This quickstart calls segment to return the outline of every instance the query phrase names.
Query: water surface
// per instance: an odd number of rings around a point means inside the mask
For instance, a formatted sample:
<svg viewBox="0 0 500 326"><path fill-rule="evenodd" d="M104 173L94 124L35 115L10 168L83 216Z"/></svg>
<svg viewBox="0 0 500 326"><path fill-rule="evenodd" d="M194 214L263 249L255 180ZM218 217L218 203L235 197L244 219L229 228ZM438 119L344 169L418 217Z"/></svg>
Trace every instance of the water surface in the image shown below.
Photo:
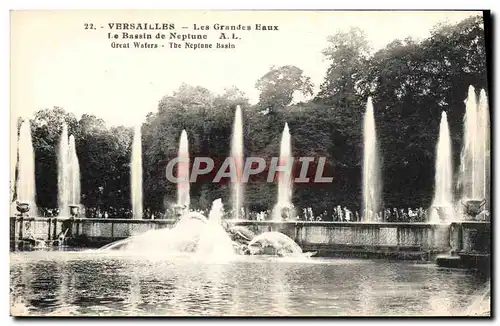
<svg viewBox="0 0 500 326"><path fill-rule="evenodd" d="M11 253L11 314L50 315L147 315L241 316L298 315L321 316L350 315L461 315L469 313L472 307L479 313L489 310L489 293L486 300L484 294L488 293L489 283L484 277L467 271L438 268L433 264L428 264L381 260L331 259L318 258L294 260L260 256L239 256L232 260L208 261L192 256L127 256L119 252L110 253L49 251Z"/></svg>

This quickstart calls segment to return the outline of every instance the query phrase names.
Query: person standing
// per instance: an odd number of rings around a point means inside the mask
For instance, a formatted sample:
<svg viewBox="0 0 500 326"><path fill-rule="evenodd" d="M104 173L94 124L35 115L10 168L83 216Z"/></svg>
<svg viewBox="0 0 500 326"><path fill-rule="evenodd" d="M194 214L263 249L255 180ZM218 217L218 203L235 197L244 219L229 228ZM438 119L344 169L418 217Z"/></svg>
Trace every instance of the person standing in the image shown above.
<svg viewBox="0 0 500 326"><path fill-rule="evenodd" d="M393 220L391 221L399 221L399 213L397 209L397 208L394 207L393 210L392 218Z"/></svg>
<svg viewBox="0 0 500 326"><path fill-rule="evenodd" d="M348 207L344 207L345 219L347 222L351 222L352 216L352 212L348 209L346 208Z"/></svg>

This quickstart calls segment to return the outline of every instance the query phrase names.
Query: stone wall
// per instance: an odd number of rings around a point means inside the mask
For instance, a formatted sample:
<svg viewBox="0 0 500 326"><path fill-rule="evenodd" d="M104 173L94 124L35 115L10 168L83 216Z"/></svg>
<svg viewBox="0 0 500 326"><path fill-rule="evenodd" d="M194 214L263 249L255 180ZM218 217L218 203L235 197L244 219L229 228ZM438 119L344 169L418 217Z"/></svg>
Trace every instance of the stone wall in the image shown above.
<svg viewBox="0 0 500 326"><path fill-rule="evenodd" d="M286 234L301 246L303 250L314 251L320 251L321 255L368 253L384 255L394 253L405 253L409 255L413 254L419 256L425 253L438 253L450 250L450 240L449 225L418 223L367 223L345 222L309 222L303 221L279 223L268 221L257 222L253 221L240 221L235 224L246 226L257 234L264 232L277 231Z"/></svg>
<svg viewBox="0 0 500 326"><path fill-rule="evenodd" d="M450 227L452 249L454 253L467 253L486 254L490 254L491 242L491 227L489 222L479 221L465 221L461 222L453 222Z"/></svg>
<svg viewBox="0 0 500 326"><path fill-rule="evenodd" d="M412 223L366 223L344 222L319 222L297 221L282 222L264 221L231 221L231 223L244 226L259 234L264 232L273 231L284 233L300 245L304 251L317 251L319 255L325 256L332 255L345 255L370 254L387 256L392 255L408 257L412 256L421 257L427 254L446 252L450 251L450 226L442 224ZM176 221L169 220L94 219L78 218L73 221L70 231L73 238L82 240L82 244L93 246L99 246L153 229L171 228ZM12 217L11 222L11 242L17 243L20 238L32 235L36 238L47 241L55 240L63 228L63 224L68 219L50 218L26 218ZM464 237L471 233L463 232Z"/></svg>

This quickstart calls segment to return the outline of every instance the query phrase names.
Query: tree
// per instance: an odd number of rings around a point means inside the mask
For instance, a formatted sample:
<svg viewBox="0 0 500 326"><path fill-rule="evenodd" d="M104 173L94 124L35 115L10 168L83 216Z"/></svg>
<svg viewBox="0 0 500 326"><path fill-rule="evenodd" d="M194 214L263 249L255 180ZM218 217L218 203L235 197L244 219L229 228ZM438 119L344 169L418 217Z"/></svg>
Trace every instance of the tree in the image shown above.
<svg viewBox="0 0 500 326"><path fill-rule="evenodd" d="M81 129L81 136L76 139L77 151L79 159L81 180L82 204L88 207L95 207L109 211L109 207L130 208L130 166L132 135L132 128L116 127L108 129L103 120L91 115L84 114L79 121L79 125Z"/></svg>
<svg viewBox="0 0 500 326"><path fill-rule="evenodd" d="M323 54L331 63L326 73L325 79L316 98L327 104L336 107L343 107L350 106L355 103L359 104L355 95L359 95L363 91L356 86L363 81L363 70L365 69L369 55L370 48L364 32L358 28L352 28L347 31L339 31L334 35L327 38L328 46L323 50Z"/></svg>
<svg viewBox="0 0 500 326"><path fill-rule="evenodd" d="M260 91L259 102L259 106L263 109L269 108L272 112L275 108L279 108L287 106L293 101L295 92L297 92L305 96L312 95L313 93L313 85L309 77L305 76L300 68L289 65L278 67L273 66L270 71L260 78L256 83L256 88Z"/></svg>
<svg viewBox="0 0 500 326"><path fill-rule="evenodd" d="M57 155L59 146L63 123L68 124L68 132L78 137L79 131L77 120L74 115L66 112L61 107L54 107L49 109L42 109L36 112L32 121L31 128L35 158L35 178L37 197L37 205L40 207L57 207L58 199L54 191L58 186Z"/></svg>

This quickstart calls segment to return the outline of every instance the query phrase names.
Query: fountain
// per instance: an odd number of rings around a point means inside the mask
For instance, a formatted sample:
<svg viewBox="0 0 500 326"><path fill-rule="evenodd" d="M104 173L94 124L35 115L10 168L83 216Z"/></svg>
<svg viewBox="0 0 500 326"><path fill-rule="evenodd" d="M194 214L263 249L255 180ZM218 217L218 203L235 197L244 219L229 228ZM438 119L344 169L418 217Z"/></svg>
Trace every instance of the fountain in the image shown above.
<svg viewBox="0 0 500 326"><path fill-rule="evenodd" d="M72 134L69 138L68 163L68 167L69 173L68 175L69 179L69 196L70 216L71 214L71 206L80 206L80 195L81 191L80 184L80 173L78 157L76 151L75 139Z"/></svg>
<svg viewBox="0 0 500 326"><path fill-rule="evenodd" d="M134 133L132 145L131 164L131 182L130 186L131 190L131 197L132 215L133 219L142 219L143 214L142 181L142 152L141 131L141 127L137 125L134 129Z"/></svg>
<svg viewBox="0 0 500 326"><path fill-rule="evenodd" d="M165 254L194 253L205 256L225 256L234 254L232 242L229 236L224 230L221 224L221 218L223 214L222 203L221 199L218 199L213 202L208 221L201 213L195 212L188 212L184 213L172 229L167 228L156 230L152 230L112 243L101 248L100 251L119 250L143 254L148 253L155 253L155 250Z"/></svg>
<svg viewBox="0 0 500 326"><path fill-rule="evenodd" d="M489 113L486 94L483 89L480 93L480 104L477 103L475 90L473 86L469 86L468 95L466 102L466 110L464 118L464 137L461 155L461 162L459 174L459 188L461 188L461 197L460 201L464 208L464 213L467 219L476 219L479 214L483 212L482 208L485 204L489 206L489 168L490 166Z"/></svg>
<svg viewBox="0 0 500 326"><path fill-rule="evenodd" d="M18 157L18 136L17 121L17 117L12 115L10 122L10 183L10 214L12 217L15 213L16 205L15 206L16 186L16 172Z"/></svg>
<svg viewBox="0 0 500 326"><path fill-rule="evenodd" d="M446 112L443 111L441 118L439 136L436 151L435 192L432 206L433 210L431 210L430 221L434 223L440 222L449 222L453 215L452 198L452 178L453 174L452 169L452 163L451 142Z"/></svg>
<svg viewBox="0 0 500 326"><path fill-rule="evenodd" d="M18 174L16 192L17 190L17 202L18 200L17 208L22 214L26 214L30 209L35 215L37 211L36 204L35 173L35 167L34 152L31 135L31 128L29 119L25 119L21 125L19 139L19 149Z"/></svg>
<svg viewBox="0 0 500 326"><path fill-rule="evenodd" d="M80 205L80 195L81 191L80 186L80 176L79 163L76 151L75 139L73 135L68 138L68 132L67 125L63 123L61 136L59 145L58 162L58 196L59 216L66 217L70 217L70 205Z"/></svg>
<svg viewBox="0 0 500 326"><path fill-rule="evenodd" d="M482 183L485 203L485 208L488 212L490 209L490 161L491 157L490 138L490 125L488 101L485 90L483 88L480 92L478 111L478 133L480 134L479 143L479 151L484 159L481 166L480 173L481 171L480 179Z"/></svg>
<svg viewBox="0 0 500 326"><path fill-rule="evenodd" d="M273 221L279 221L289 219L293 213L292 194L293 189L291 179L291 174L293 163L293 159L291 151L291 138L288 125L286 122L284 128L282 135L280 147L280 151L279 166L286 170L282 172L278 172L278 187L277 202L273 210L272 217Z"/></svg>
<svg viewBox="0 0 500 326"><path fill-rule="evenodd" d="M363 221L369 222L374 220L374 216L379 210L381 186L380 177L380 169L379 160L377 152L376 133L374 115L374 111L371 97L369 97L367 102L364 120L364 128L363 133L364 137L363 158L363 189Z"/></svg>
<svg viewBox="0 0 500 326"><path fill-rule="evenodd" d="M174 208L177 217L179 217L189 210L190 202L190 191L189 168L190 160L189 155L188 140L187 133L184 129L181 134L179 145L178 156L179 161L177 165L178 169L177 176L178 180L177 185L177 202Z"/></svg>
<svg viewBox="0 0 500 326"><path fill-rule="evenodd" d="M70 170L68 169L69 163L69 149L68 132L67 125L63 124L62 128L62 132L60 138L58 158L58 196L59 216L69 216L69 203L70 205L69 192L70 188L69 183L69 176Z"/></svg>
<svg viewBox="0 0 500 326"><path fill-rule="evenodd" d="M468 90L468 96L466 102L466 110L464 118L464 137L461 155L461 163L458 178L458 187L461 192L458 207L463 213L463 220L452 223L450 227L450 253L437 258L437 265L449 267L472 268L483 270L488 270L491 264L490 259L490 231L489 213L485 206L489 205L490 163L489 114L486 94L483 89L480 93L479 106L476 100L475 88L471 85Z"/></svg>
<svg viewBox="0 0 500 326"><path fill-rule="evenodd" d="M300 247L290 237L278 232L265 232L257 236L250 230L242 226L234 226L230 220L221 220L224 213L222 199L215 199L212 204L208 219L201 213L191 211L184 213L171 230L167 228L156 230L152 230L117 241L100 248L98 252L117 250L144 255L158 253L168 255L184 253L191 253L203 259L217 260L230 258L237 253L244 255L268 255L294 257L309 257L315 254L314 252L303 253Z"/></svg>
<svg viewBox="0 0 500 326"><path fill-rule="evenodd" d="M198 243L198 247L196 253L204 257L217 258L215 259L223 258L225 259L230 257L235 254L232 241L228 234L224 229L221 222L222 217L224 213L222 201L221 199L216 199L212 204L212 208L211 208L206 226L201 233Z"/></svg>
<svg viewBox="0 0 500 326"><path fill-rule="evenodd" d="M31 211L33 216L37 215L36 199L35 176L35 168L34 151L32 143L30 120L25 118L21 125L19 137L18 150L18 174L16 187L11 194L13 199L14 192L17 196L15 203L15 207L18 212L20 217L19 234L19 238L20 242L16 245L22 248L26 245L33 247L39 247L45 244L43 241L36 239L31 220L24 221L23 218L30 215L29 212ZM13 164L11 160L11 170ZM15 164L14 166L14 174L15 172Z"/></svg>
<svg viewBox="0 0 500 326"><path fill-rule="evenodd" d="M236 169L236 181L231 183L231 194L233 213L233 218L238 219L242 217L241 210L243 205L243 201L244 191L242 180L243 162L243 136L242 113L239 104L236 108L233 129L231 143L231 152L230 157L234 160Z"/></svg>
<svg viewBox="0 0 500 326"><path fill-rule="evenodd" d="M150 230L146 232L131 236L125 239L117 241L101 247L98 251L120 250L126 252L145 254L155 253L155 250L167 254L182 252L194 252L196 248L198 238L202 228L204 228L207 221L203 215L197 212L189 212L184 214L172 229L167 228L155 230Z"/></svg>

